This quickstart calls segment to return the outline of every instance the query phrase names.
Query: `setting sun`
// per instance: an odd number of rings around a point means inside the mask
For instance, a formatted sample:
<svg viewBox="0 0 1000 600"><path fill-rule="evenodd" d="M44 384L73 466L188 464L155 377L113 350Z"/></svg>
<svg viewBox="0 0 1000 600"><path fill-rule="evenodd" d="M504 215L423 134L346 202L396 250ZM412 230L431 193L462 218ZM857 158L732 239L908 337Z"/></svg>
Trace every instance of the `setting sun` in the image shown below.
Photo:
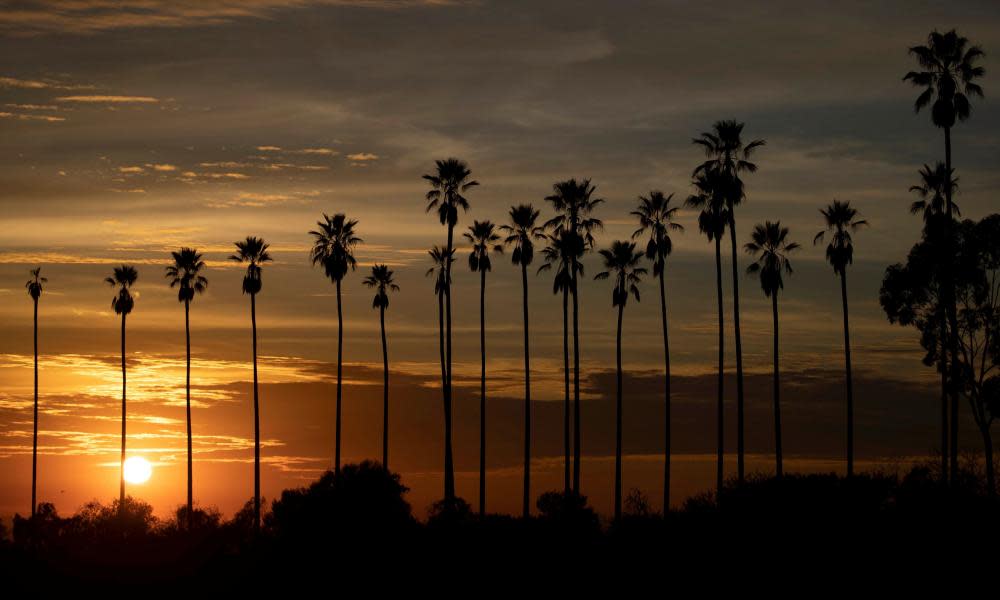
<svg viewBox="0 0 1000 600"><path fill-rule="evenodd" d="M127 459L124 464L124 478L127 482L135 484L142 484L150 479L152 472L152 467L151 463L141 456L134 456Z"/></svg>

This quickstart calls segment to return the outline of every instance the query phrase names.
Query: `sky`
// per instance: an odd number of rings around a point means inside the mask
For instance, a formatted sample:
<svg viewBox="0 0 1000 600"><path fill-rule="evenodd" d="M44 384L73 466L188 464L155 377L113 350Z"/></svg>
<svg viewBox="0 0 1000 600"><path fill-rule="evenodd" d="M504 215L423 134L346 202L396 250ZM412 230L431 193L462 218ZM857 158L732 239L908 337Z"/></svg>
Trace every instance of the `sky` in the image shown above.
<svg viewBox="0 0 1000 600"><path fill-rule="evenodd" d="M943 157L943 135L911 107L918 92L900 79L916 65L906 53L933 29L955 29L986 49L985 97L953 134L961 213L975 219L995 211L1000 172L1000 110L991 89L991 52L1000 46L1000 10L990 2L559 2L296 0L194 1L31 0L0 4L0 516L30 512L32 307L23 285L35 265L49 279L39 305L40 383L39 498L70 514L91 498L109 502L117 493L120 416L119 326L104 279L120 263L138 267L136 311L128 318L129 451L154 463L151 481L129 488L166 518L185 498L184 311L162 275L171 251L189 245L205 252L209 287L191 308L195 499L230 515L251 496L253 443L248 299L240 293L240 267L226 261L235 241L254 234L270 242L273 255L257 304L260 350L264 496L309 483L332 463L337 311L332 284L308 262L309 231L323 214L345 213L359 222L358 269L344 281L345 351L343 455L348 462L378 457L381 450L381 352L378 316L361 281L374 262L390 264L400 286L387 312L391 383L390 467L401 472L417 514L441 495L443 417L438 383L436 303L426 250L445 241L446 231L424 208L425 181L437 158L461 157L479 181L457 231L480 219L504 224L511 204L531 203L552 217L544 198L563 178L591 178L601 198L599 248L632 235L637 196L659 188L682 205L701 155L690 141L720 118L744 121L746 139L765 139L736 222L741 245L754 223L778 219L802 245L780 298L786 470L844 470L843 346L839 282L812 238L823 226L818 209L834 199L849 200L871 225L858 233L849 282L859 458L865 468L893 469L934 453L939 429L935 371L922 365L917 334L886 322L877 300L884 268L903 259L919 235L920 219L907 213L919 167ZM697 231L696 214L681 209L666 277L675 390L673 504L711 487L713 479L716 326L713 246ZM504 255L487 278L489 509L514 512L520 500L523 386L519 272ZM662 491L663 405L658 291L648 277L624 318L626 489L641 488L658 506ZM581 295L584 491L599 510L610 509L613 464L615 315L609 282L589 281L600 265L590 256ZM561 301L552 294L549 274L529 277L536 493L562 486ZM467 270L467 248L460 245L454 276L457 492L476 506L478 490L479 278ZM771 415L771 312L757 281L741 275L751 259L738 257L751 470L773 469ZM727 451L736 447L731 265L726 247ZM966 412L960 445L976 450L977 437Z"/></svg>

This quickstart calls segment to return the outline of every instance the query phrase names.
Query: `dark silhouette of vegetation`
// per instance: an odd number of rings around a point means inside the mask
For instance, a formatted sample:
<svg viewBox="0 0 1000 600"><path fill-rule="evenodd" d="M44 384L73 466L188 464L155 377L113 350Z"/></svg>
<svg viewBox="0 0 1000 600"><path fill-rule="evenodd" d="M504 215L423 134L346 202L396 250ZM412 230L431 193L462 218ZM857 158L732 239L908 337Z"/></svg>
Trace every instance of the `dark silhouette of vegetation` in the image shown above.
<svg viewBox="0 0 1000 600"><path fill-rule="evenodd" d="M371 274L364 279L363 283L366 287L377 289L371 305L379 310L381 341L383 360L383 421L382 444L382 464L385 469L389 468L388 458L389 454L389 369L385 321L385 312L389 304L389 291L396 291L400 289L393 279L393 271L383 264L377 264L372 267Z"/></svg>
<svg viewBox="0 0 1000 600"><path fill-rule="evenodd" d="M47 278L40 276L41 267L30 270L31 278L25 284L27 291L33 302L33 387L34 391L33 406L33 431L32 464L31 505L31 514L33 518L36 514L37 464L38 434L38 408L39 404L38 387L38 302L43 290L43 284L47 282Z"/></svg>
<svg viewBox="0 0 1000 600"><path fill-rule="evenodd" d="M134 300L131 290L138 277L138 271L129 264L114 268L112 276L106 278L105 282L111 286L118 288L118 293L112 298L111 305L115 313L121 315L121 359L122 381L121 451L120 460L120 492L119 507L124 511L125 501L125 486L124 467L126 451L126 391L127 387L126 366L126 316L132 312L134 305Z"/></svg>

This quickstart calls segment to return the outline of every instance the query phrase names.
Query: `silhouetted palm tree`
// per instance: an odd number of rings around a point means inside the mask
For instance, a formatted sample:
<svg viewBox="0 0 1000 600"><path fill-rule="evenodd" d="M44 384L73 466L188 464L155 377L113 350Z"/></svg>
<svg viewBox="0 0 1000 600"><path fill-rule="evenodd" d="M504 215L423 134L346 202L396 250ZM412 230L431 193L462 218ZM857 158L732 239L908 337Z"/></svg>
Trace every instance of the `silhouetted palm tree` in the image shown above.
<svg viewBox="0 0 1000 600"><path fill-rule="evenodd" d="M269 245L260 238L247 236L246 240L235 242L237 252L228 258L233 261L247 264L246 271L242 284L243 293L250 296L251 306L253 374L254 420L255 448L254 453L254 532L259 532L261 519L260 492L260 441L257 354L257 337L255 303L255 298L262 288L262 265L272 260L268 252Z"/></svg>
<svg viewBox="0 0 1000 600"><path fill-rule="evenodd" d="M47 278L40 276L40 267L30 270L32 278L25 283L29 295L33 301L33 337L34 359L34 397L33 420L32 484L31 491L31 516L35 517L37 504L36 500L37 468L38 424L38 301L43 291L43 284L47 282Z"/></svg>
<svg viewBox="0 0 1000 600"><path fill-rule="evenodd" d="M630 293L639 301L641 297L637 286L641 281L641 276L646 273L646 269L638 266L643 256L643 252L636 252L636 243L624 241L614 241L610 247L599 251L602 258L605 270L595 275L595 280L605 279L614 276L613 305L618 308L616 347L616 371L617 375L616 400L616 439L614 501L614 518L616 523L621 521L622 507L622 398L623 393L622 350L622 334L623 312Z"/></svg>
<svg viewBox="0 0 1000 600"><path fill-rule="evenodd" d="M203 293L209 281L199 273L206 266L201 253L194 249L185 247L178 251L172 252L173 264L166 267L166 274L171 288L178 287L178 301L184 303L185 319L186 362L186 408L187 430L187 500L186 525L190 530L193 511L193 468L192 445L191 396L190 374L191 368L191 354L189 316L190 304L196 294Z"/></svg>
<svg viewBox="0 0 1000 600"><path fill-rule="evenodd" d="M111 301L111 305L115 313L121 315L121 357L122 379L122 420L120 470L120 489L119 514L124 515L125 499L125 487L124 468L126 449L126 390L127 386L125 345L126 317L134 309L134 300L131 290L138 277L137 270L129 264L114 268L112 276L106 278L105 282L113 287L118 286L118 292Z"/></svg>
<svg viewBox="0 0 1000 600"><path fill-rule="evenodd" d="M540 212L529 204L521 204L509 210L510 223L499 228L507 234L504 243L513 247L512 263L521 267L522 278L525 388L525 413L523 502L522 515L526 519L530 513L530 468L531 446L531 406L528 289L527 268L533 261L534 249L534 240L544 238L541 227L536 225Z"/></svg>
<svg viewBox="0 0 1000 600"><path fill-rule="evenodd" d="M353 271L356 267L356 261L353 252L355 246L363 241L355 235L356 220L348 220L344 214L337 214L332 217L325 214L323 220L317 222L319 229L308 232L316 239L309 256L314 266L318 264L323 266L326 276L335 283L338 321L337 370L334 467L335 474L340 472L341 440L342 372L343 323L341 290L342 282L349 270Z"/></svg>
<svg viewBox="0 0 1000 600"><path fill-rule="evenodd" d="M399 287L393 279L393 271L383 264L377 264L372 267L371 274L364 279L363 283L367 288L376 288L376 294L373 299L373 308L378 308L380 313L380 325L383 359L383 451L382 464L385 469L389 469L388 461L389 435L389 373L385 321L385 312L389 304L388 291L398 291Z"/></svg>
<svg viewBox="0 0 1000 600"><path fill-rule="evenodd" d="M633 239L648 233L649 237L645 251L646 258L653 262L653 275L659 279L661 307L661 318L664 349L665 387L664 391L665 411L664 438L665 442L664 457L664 484L663 503L665 515L670 506L671 452L671 384L667 310L664 277L666 256L672 252L672 242L669 236L670 231L683 231L683 227L674 221L678 207L670 205L673 194L666 196L660 191L654 190L647 196L640 196L638 209L630 213L639 220L639 227L633 234Z"/></svg>
<svg viewBox="0 0 1000 600"><path fill-rule="evenodd" d="M480 273L480 336L481 358L480 415L479 514L485 516L486 508L486 362L485 315L486 273L491 270L490 252L502 253L503 247L497 243L501 238L496 232L496 225L488 221L476 221L463 236L473 245L469 257L469 264L471 271Z"/></svg>
<svg viewBox="0 0 1000 600"><path fill-rule="evenodd" d="M446 340L445 355L446 377L443 391L445 408L445 449L444 488L445 501L450 506L455 498L452 440L452 396L451 383L452 379L451 322L451 281L450 270L453 259L453 236L454 228L458 221L458 209L468 210L469 204L464 194L479 183L471 178L471 171L465 162L456 158L436 160L436 174L425 174L422 178L430 183L431 189L426 193L427 211L436 210L441 224L447 226L447 245L444 252L450 259L444 263L445 275L443 279L444 290Z"/></svg>
<svg viewBox="0 0 1000 600"><path fill-rule="evenodd" d="M717 458L716 481L717 493L721 494L724 477L724 321L721 252L721 240L728 222L726 203L715 182L716 176L709 172L702 172L694 180L695 193L686 200L687 206L700 210L698 219L699 231L706 235L709 241L715 241L716 282L717 290L718 349L717 382Z"/></svg>
<svg viewBox="0 0 1000 600"><path fill-rule="evenodd" d="M732 259L733 301L737 380L737 476L739 483L743 484L745 469L744 432L744 401L741 332L740 326L737 247L735 224L735 207L745 199L744 183L740 178L740 173L754 173L758 168L750 159L755 150L765 144L764 140L755 140L745 144L740 137L745 124L730 120L715 122L712 132L704 132L692 142L702 147L708 159L695 169L694 176L704 172L713 172L716 176L716 185L725 198L731 243Z"/></svg>
<svg viewBox="0 0 1000 600"><path fill-rule="evenodd" d="M748 267L747 274L758 275L764 295L772 300L773 336L773 362L774 429L775 437L776 476L781 479L783 470L780 399L779 357L778 291L783 288L783 273L792 275L792 268L787 254L799 249L800 245L787 239L789 230L778 222L767 221L763 224L757 224L751 234L751 242L745 245L745 250L753 256L757 257L757 261Z"/></svg>
<svg viewBox="0 0 1000 600"><path fill-rule="evenodd" d="M968 39L958 35L954 29L945 33L934 31L929 34L925 45L910 47L909 52L916 57L921 70L908 72L902 79L924 89L915 101L914 108L916 113L931 104L932 124L944 130L945 154L945 173L952 173L951 129L959 121L966 121L971 114L970 97L983 97L983 89L973 81L985 75L984 68L975 64L985 55L979 46L969 44ZM960 366L957 313L953 278L949 269L943 269L943 294L949 330L948 341L951 360L951 380L960 380ZM950 458L951 475L953 484L958 470L957 448L958 427L957 423L958 391L952 386L952 413ZM953 244L953 191L950 185L945 187L947 238L948 248L944 249L946 257L954 254L950 248Z"/></svg>
<svg viewBox="0 0 1000 600"><path fill-rule="evenodd" d="M571 260L572 267L569 271L572 278L570 289L573 297L573 330L574 350L573 354L574 374L574 441L573 494L580 495L581 449L579 363L579 292L578 279L579 273L577 266L583 253L593 248L594 239L592 233L603 228L603 222L589 215L604 200L593 196L597 188L588 179L580 180L570 179L553 184L553 193L545 198L559 214L545 223L545 228L552 228L555 235L566 235L570 237L570 245L580 250L572 253Z"/></svg>
<svg viewBox="0 0 1000 600"><path fill-rule="evenodd" d="M829 205L820 211L825 221L826 229L819 232L814 239L814 245L822 242L827 231L832 233L830 241L826 249L826 257L841 281L846 374L847 410L847 476L853 476L854 458L853 400L853 392L846 279L846 266L853 263L853 246L851 233L863 226L867 225L867 221L856 219L858 211L850 206L850 202L842 202L835 200Z"/></svg>

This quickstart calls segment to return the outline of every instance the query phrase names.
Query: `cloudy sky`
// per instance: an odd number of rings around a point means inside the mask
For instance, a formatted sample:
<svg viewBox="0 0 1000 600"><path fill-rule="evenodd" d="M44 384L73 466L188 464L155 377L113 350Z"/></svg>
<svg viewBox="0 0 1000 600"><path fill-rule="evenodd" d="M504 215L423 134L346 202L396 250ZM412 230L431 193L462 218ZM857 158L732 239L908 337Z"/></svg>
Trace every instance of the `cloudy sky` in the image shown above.
<svg viewBox="0 0 1000 600"><path fill-rule="evenodd" d="M116 494L119 408L118 327L103 278L120 262L137 265L139 300L129 322L130 450L155 462L151 482L131 489L165 515L184 500L183 311L162 276L169 250L193 245L206 253L210 286L192 307L196 500L230 513L252 494L252 415L249 397L249 317L238 268L225 262L234 240L257 234L271 243L276 261L266 267L259 307L266 497L310 480L331 462L336 320L333 286L307 262L309 231L322 213L344 212L360 221L359 271L345 281L345 457L354 461L380 453L381 377L377 314L360 279L375 261L392 265L400 285L387 315L393 372L392 457L419 512L439 495L442 417L436 379L436 309L425 249L445 241L445 230L424 209L422 177L439 157L461 156L480 182L459 229L479 218L504 223L510 204L531 202L550 215L543 199L557 180L589 176L606 202L597 213L607 225L597 245L632 234L635 197L656 188L686 199L691 171L701 158L690 139L725 117L747 122L745 136L766 139L737 222L741 241L755 222L779 219L804 246L781 298L786 452L798 470L841 469L844 430L839 285L812 239L821 226L818 208L836 198L852 202L872 226L858 234L850 287L858 408L858 451L867 466L890 465L934 452L938 423L933 371L923 366L915 334L887 323L876 300L883 269L902 258L919 233L920 221L906 212L919 166L942 158L942 134L911 109L917 93L900 79L914 64L906 52L935 28L956 28L988 52L1000 47L1000 11L990 2L556 2L300 0L198 1L5 1L0 13L0 516L30 510L31 303L23 288L29 269L40 264L49 281L40 306L41 379L40 496L68 513L90 498L108 500ZM667 276L677 393L675 502L710 486L712 477L715 327L713 254L690 211L682 211ZM488 278L490 506L514 511L520 496L521 395L520 280L517 270L501 258ZM626 484L659 498L662 406L657 294L649 281L642 301L625 311ZM614 320L608 282L592 282L581 293L586 494L603 510L610 502L613 443ZM557 488L561 479L561 306L544 274L530 280L537 490ZM463 247L455 275L458 491L475 504L478 433L478 278L467 272ZM972 119L953 133L962 213L975 219L995 210L1000 160L1000 116L988 74ZM767 470L770 464L770 308L754 280L741 279L751 467ZM976 447L971 428L962 442Z"/></svg>

